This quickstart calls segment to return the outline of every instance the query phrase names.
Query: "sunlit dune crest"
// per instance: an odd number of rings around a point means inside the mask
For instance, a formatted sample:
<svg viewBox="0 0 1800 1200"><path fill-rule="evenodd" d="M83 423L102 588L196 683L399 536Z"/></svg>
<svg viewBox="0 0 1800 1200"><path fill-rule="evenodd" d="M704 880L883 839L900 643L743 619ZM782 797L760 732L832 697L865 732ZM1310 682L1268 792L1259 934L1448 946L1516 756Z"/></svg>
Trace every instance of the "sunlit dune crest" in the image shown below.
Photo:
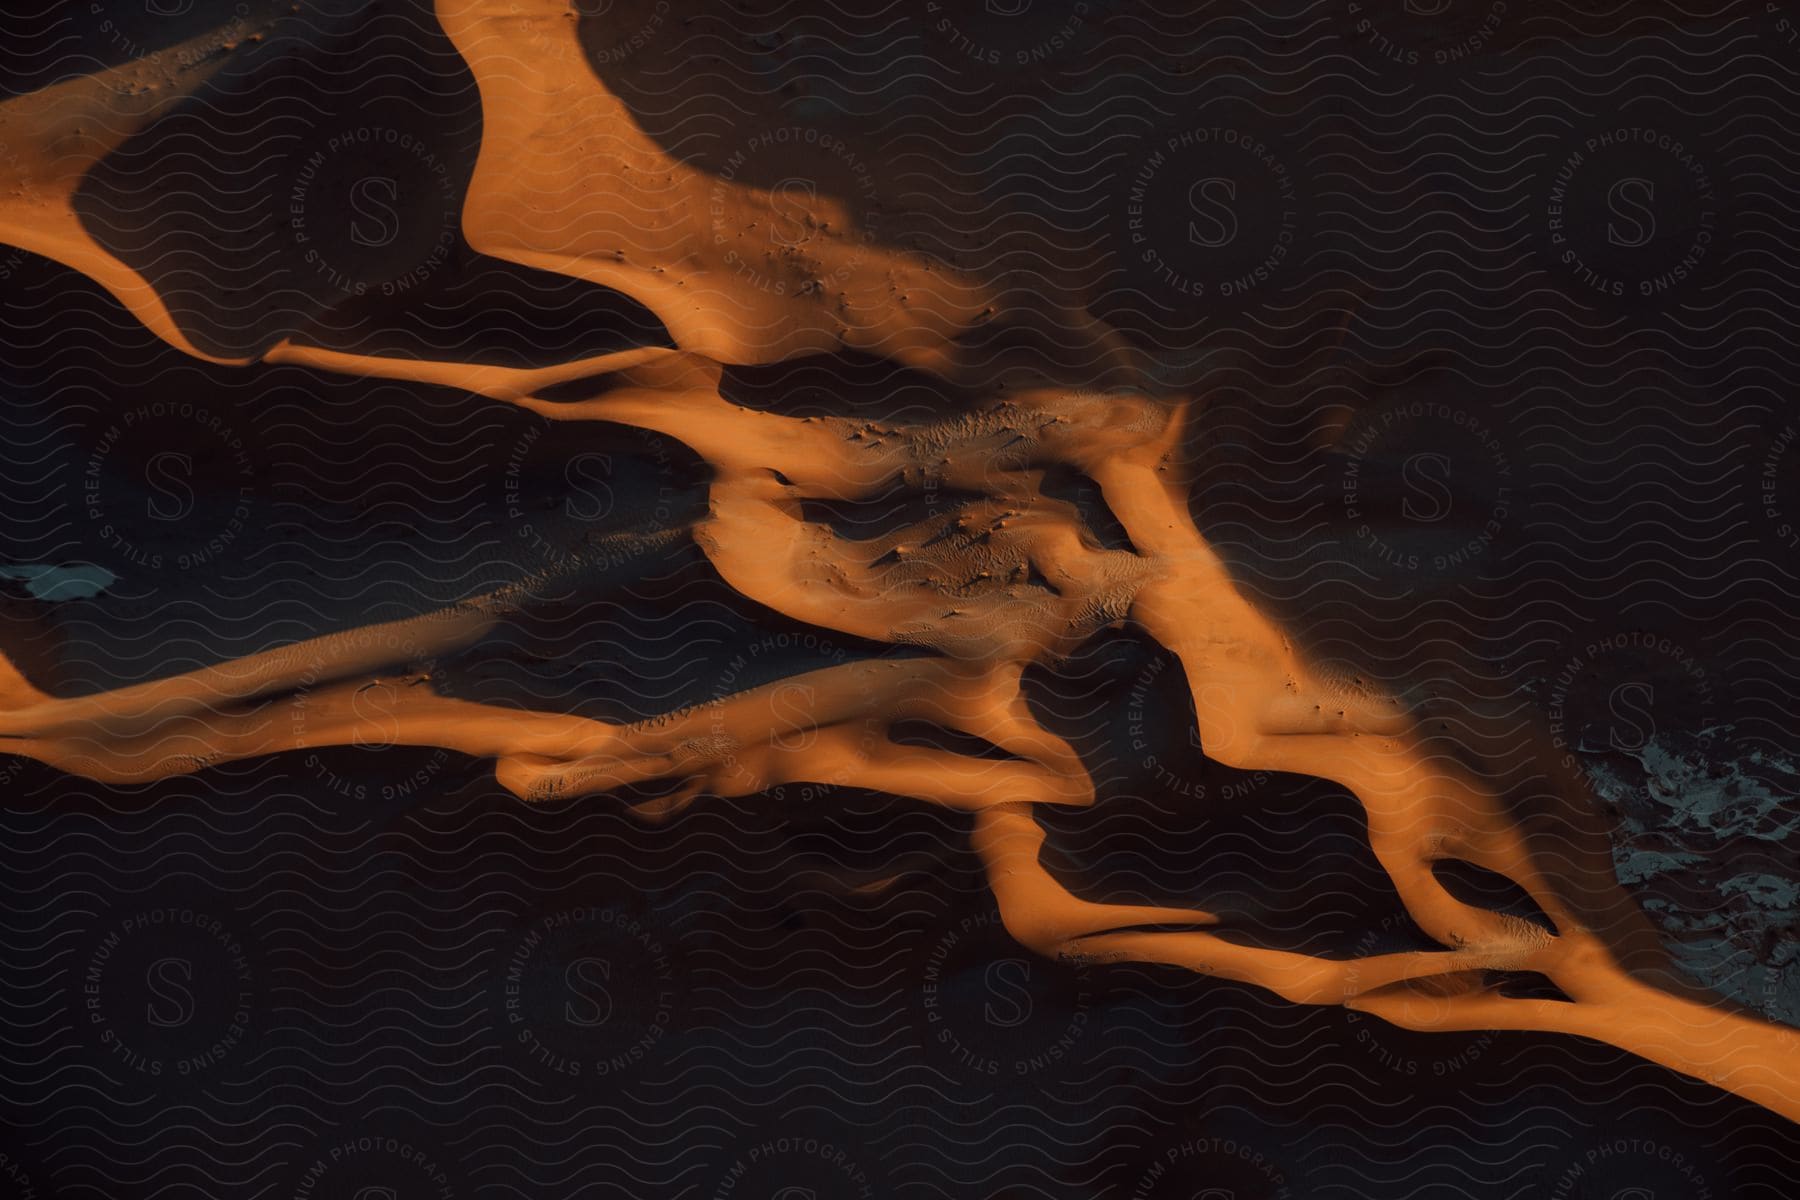
<svg viewBox="0 0 1800 1200"><path fill-rule="evenodd" d="M1578 780L1557 775L1559 805L1523 814L1504 801L1508 782L1468 765L1487 733L1479 714L1461 714L1426 733L1413 700L1345 689L1313 668L1282 630L1243 598L1190 515L1186 442L1204 400L1193 365L1155 360L1082 311L1078 293L1046 293L1037 307L996 312L1002 284L898 250L840 195L778 193L685 166L644 134L580 55L566 6L553 0L444 1L438 16L480 84L484 139L461 220L468 243L481 253L625 292L662 320L675 343L530 369L352 354L288 338L262 360L464 389L560 422L610 421L681 440L712 469L709 512L687 531L726 582L751 601L809 626L921 653L828 667L631 725L490 707L442 695L423 662L473 644L554 575L578 577L607 547L592 542L516 585L430 615L338 634L90 697L52 699L7 663L0 688L6 749L98 781L137 783L302 747L383 742L445 748L495 761L499 782L529 802L664 785L638 811L662 817L703 795L745 796L782 784L831 781L974 813L974 840L1009 932L1038 954L1168 963L1265 988L1295 1003L1342 1005L1418 1030L1518 1029L1579 1034L1626 1050L1800 1120L1800 1034L1682 982L1643 915L1615 880L1606 836ZM1233 768L1318 775L1347 787L1365 808L1372 847L1415 923L1443 949L1338 960L1254 947L1232 940L1229 913L1085 902L1041 866L1036 804L1092 805L1095 789L1075 749L1034 717L1021 688L1028 667L1060 661L1098 631L1129 623L1180 660L1206 755ZM91 275L170 345L199 356L150 285L86 234L68 202L83 173L216 60L165 72L155 58L0 105L0 137L19 150L0 200L0 237ZM722 368L846 350L880 356L987 398L972 411L931 421L787 416L734 404L721 393ZM953 511L868 540L848 539L806 516L805 503L862 501L898 489L969 494ZM1070 330L1104 366L1073 378L1051 361L1024 366L969 352L971 331L1008 321L1021 330ZM1502 874L1531 897L1553 928L1458 901L1433 872L1446 859ZM1092 479L1130 543L1109 549L1045 479L1060 469ZM1005 755L977 757L895 740L904 722L926 722L997 747ZM1500 976L1542 975L1567 999L1503 996ZM803 140L788 154L834 155Z"/></svg>

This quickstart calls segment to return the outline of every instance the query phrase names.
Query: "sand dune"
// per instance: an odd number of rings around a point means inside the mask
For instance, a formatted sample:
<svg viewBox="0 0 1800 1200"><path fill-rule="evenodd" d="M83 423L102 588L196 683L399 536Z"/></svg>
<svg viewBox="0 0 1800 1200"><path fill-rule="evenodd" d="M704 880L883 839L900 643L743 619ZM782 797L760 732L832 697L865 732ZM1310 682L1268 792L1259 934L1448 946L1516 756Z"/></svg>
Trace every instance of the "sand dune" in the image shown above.
<svg viewBox="0 0 1800 1200"><path fill-rule="evenodd" d="M134 783L290 749L374 740L444 748L495 761L499 781L526 801L637 790L643 816L663 816L703 795L742 796L790 782L842 782L976 813L975 841L1009 932L1041 955L1167 963L1260 986L1298 1003L1344 1005L1415 1030L1536 1029L1602 1040L1800 1120L1800 1036L1685 983L1613 873L1606 835L1582 781L1550 758L1486 753L1500 736L1479 712L1425 722L1421 698L1352 687L1314 667L1287 631L1245 599L1190 514L1201 343L1157 352L1095 315L1100 299L1078 272L1027 295L998 267L962 268L907 252L906 233L933 220L928 206L884 212L861 196L862 149L837 136L772 126L748 138L742 152L780 165L725 175L686 164L645 133L584 57L564 5L546 0L443 1L438 17L481 89L483 129L459 229L475 253L617 290L656 316L673 341L533 368L367 354L302 327L240 359L463 389L559 422L609 422L680 440L710 467L709 512L687 531L725 582L747 599L807 626L917 652L909 659L830 666L632 725L490 707L440 694L430 662L474 643L550 581L598 569L606 544L568 545L539 575L432 615L364 628L111 692L56 699L9 665L0 688L5 748L95 780ZM1413 921L1442 949L1336 960L1253 947L1233 937L1229 915L1180 908L1097 904L1078 898L1042 866L1035 806L1095 803L1081 756L1034 715L1020 684L1028 668L1064 658L1101 630L1127 624L1143 630L1179 659L1206 755L1236 768L1311 774L1342 783L1364 806L1371 845ZM0 105L0 137L20 150L0 206L0 237L91 275L161 339L194 356L241 361L199 349L155 288L84 228L71 199L96 162L223 63L247 34L235 27L197 56L178 47ZM872 355L941 380L967 403L937 418L790 416L733 402L722 387L724 368L829 353ZM895 493L966 495L948 511L872 538L846 538L815 517L816 509ZM1457 900L1435 869L1452 860L1505 877L1535 903L1543 923ZM1091 479L1129 545L1106 546L1081 508L1049 485L1059 471ZM996 750L980 757L895 740L896 726L923 721ZM1522 810L1508 773L1552 779L1551 800ZM1501 989L1528 976L1548 981L1563 998L1519 998ZM362 702L377 688L381 727Z"/></svg>

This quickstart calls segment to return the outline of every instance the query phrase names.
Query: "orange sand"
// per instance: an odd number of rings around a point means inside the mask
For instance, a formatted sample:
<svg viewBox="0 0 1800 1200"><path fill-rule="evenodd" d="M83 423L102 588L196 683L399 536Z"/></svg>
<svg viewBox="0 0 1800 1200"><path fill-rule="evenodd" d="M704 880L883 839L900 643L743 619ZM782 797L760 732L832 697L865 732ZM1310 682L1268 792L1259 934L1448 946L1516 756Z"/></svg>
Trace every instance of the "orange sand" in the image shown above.
<svg viewBox="0 0 1800 1200"><path fill-rule="evenodd" d="M1181 439L1203 396L1060 296L1006 318L1026 329L1082 331L1089 368L1077 384L1049 363L998 368L964 336L993 319L998 284L860 239L854 212L827 196L818 200L805 242L762 266L834 285L772 293L745 283L724 256L753 253L770 194L702 174L665 155L586 67L560 0L442 0L438 14L479 81L486 125L463 228L476 250L629 293L663 319L680 349L631 351L534 371L355 356L284 342L263 357L332 372L411 379L465 389L563 421L606 420L678 437L712 466L710 514L691 531L722 577L744 595L797 621L874 641L929 648L931 657L827 668L775 686L807 688L813 737L796 739L769 686L630 726L489 708L443 697L385 648L404 645L415 659L471 644L515 606L524 586L389 627L371 627L100 695L52 700L6 663L0 674L0 729L6 749L100 781L137 782L300 747L368 740L443 747L496 760L499 781L527 801L599 793L654 780L679 784L642 811L663 814L701 794L744 795L784 782L832 781L975 812L975 838L1009 931L1039 953L1164 962L1254 984L1299 1003L1345 1005L1409 1028L1558 1030L1607 1042L1800 1120L1800 1036L1679 980L1644 918L1614 880L1605 833L1573 778L1552 810L1519 813L1504 805L1509 771L1555 770L1526 760L1479 774L1447 747L1490 751L1500 733L1465 713L1428 738L1407 703L1348 692L1316 675L1279 629L1243 599L1190 518ZM1342 783L1365 806L1373 848L1415 922L1445 949L1339 961L1236 945L1208 912L1086 903L1040 866L1035 804L1092 804L1093 787L1072 747L1037 724L1020 693L1025 668L1065 655L1100 628L1134 621L1181 660L1208 756L1237 768L1308 773ZM69 200L85 170L204 75L171 52L0 104L0 137L19 149L22 172L0 194L0 237L93 276L161 338L196 354L153 289L84 233ZM847 349L878 355L994 397L983 409L931 425L789 418L737 407L719 395L720 367ZM988 497L963 508L947 537L920 528L854 542L802 517L802 500L851 500L925 482ZM1536 901L1556 931L1454 900L1431 870L1438 860L1461 859L1509 877ZM1070 467L1093 479L1130 538L1131 550L1099 549L1073 506L1044 493L1044 473ZM890 727L919 719L989 741L1012 759L975 758L893 742ZM1568 1001L1502 997L1485 972L1540 972ZM376 730L356 696L372 687L389 693Z"/></svg>

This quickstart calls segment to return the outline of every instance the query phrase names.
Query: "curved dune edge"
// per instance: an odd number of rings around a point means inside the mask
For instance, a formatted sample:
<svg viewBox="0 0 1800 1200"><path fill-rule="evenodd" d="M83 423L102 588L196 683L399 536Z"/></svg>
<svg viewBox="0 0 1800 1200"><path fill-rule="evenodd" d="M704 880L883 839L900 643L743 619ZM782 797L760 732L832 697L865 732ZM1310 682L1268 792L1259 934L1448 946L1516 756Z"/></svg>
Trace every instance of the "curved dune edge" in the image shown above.
<svg viewBox="0 0 1800 1200"><path fill-rule="evenodd" d="M135 270L103 248L82 223L74 207L74 194L90 169L133 134L183 100L215 74L243 43L258 41L286 6L264 0L226 27L152 52L127 64L63 82L0 102L0 170L7 186L0 190L0 240L57 261L93 279L157 336L187 354L211 362L240 366L252 360L223 358L203 352L191 343L151 284Z"/></svg>
<svg viewBox="0 0 1800 1200"><path fill-rule="evenodd" d="M1556 811L1511 815L1504 780L1471 772L1398 699L1347 695L1314 672L1279 629L1244 600L1190 518L1180 444L1198 397L1169 383L1102 329L1095 345L1110 374L1103 390L1043 380L975 413L925 425L782 417L733 405L719 394L720 366L851 347L966 384L977 374L955 339L984 318L990 287L887 251L858 255L838 292L775 297L735 283L693 220L692 197L713 184L667 160L584 69L559 4L444 2L440 16L480 83L487 128L464 220L469 241L484 252L623 290L663 318L680 350L636 350L533 371L357 356L283 342L264 357L327 371L453 385L560 420L613 422L678 437L713 468L709 515L690 531L723 578L746 597L797 621L875 641L927 648L933 656L829 668L631 725L481 706L439 695L423 662L473 643L536 589L538 579L427 616L352 630L147 684L61 701L39 692L8 663L0 673L0 747L102 782L137 783L300 747L378 742L440 747L495 760L498 781L529 802L595 794L653 782L673 787L637 810L654 819L704 794L741 796L787 782L838 783L974 812L974 840L1010 933L1040 954L1167 963L1264 987L1296 1003L1345 1005L1409 1028L1557 1030L1606 1042L1800 1120L1800 1035L1679 981L1648 923L1613 878L1605 836L1571 784ZM1233 767L1314 774L1345 785L1366 808L1372 845L1414 921L1446 949L1337 961L1234 944L1226 917L1193 909L1089 904L1044 870L1033 804L1092 804L1093 786L1073 749L1034 720L1020 692L1025 668L1067 655L1098 629L1136 623L1182 662L1207 755ZM17 213L56 213L84 166L60 159L57 171L25 172L0 213L0 235L94 276L170 344L195 354L144 281L53 218L28 235ZM987 497L928 525L861 542L804 519L802 501L855 499L928 484ZM1433 876L1432 863L1453 857L1508 876L1536 901L1556 930L1457 902ZM1093 479L1131 540L1131 550L1099 549L1073 506L1044 493L1044 471L1071 467ZM992 742L1013 758L981 759L894 742L890 729L919 719ZM847 216L826 207L805 253L826 266L846 257ZM1541 972L1569 1001L1502 997L1484 972ZM1491 736L1478 714L1458 714L1452 735L1476 748ZM803 731L776 690L798 686L811 700ZM767 197L735 187L736 221L752 222ZM50 118L15 100L0 108L10 128ZM551 570L580 574L606 549L593 545ZM1073 317L1050 304L1023 319L1049 327ZM567 41L567 58L519 49ZM663 225L643 225L647 207L671 214Z"/></svg>

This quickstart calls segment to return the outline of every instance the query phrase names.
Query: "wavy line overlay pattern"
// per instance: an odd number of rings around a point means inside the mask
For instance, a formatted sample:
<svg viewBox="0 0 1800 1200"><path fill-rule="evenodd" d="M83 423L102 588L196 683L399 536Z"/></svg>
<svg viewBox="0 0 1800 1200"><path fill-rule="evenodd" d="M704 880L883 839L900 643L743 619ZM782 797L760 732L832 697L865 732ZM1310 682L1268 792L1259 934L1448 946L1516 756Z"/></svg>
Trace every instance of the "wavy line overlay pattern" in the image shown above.
<svg viewBox="0 0 1800 1200"><path fill-rule="evenodd" d="M0 485L0 841L6 1046L0 1057L0 1194L27 1197L1302 1197L1785 1198L1800 1175L1800 734L1800 408L1794 400L1800 6L1776 2L1320 0L1182 5L1150 0L382 0L26 0L0 15Z"/></svg>

